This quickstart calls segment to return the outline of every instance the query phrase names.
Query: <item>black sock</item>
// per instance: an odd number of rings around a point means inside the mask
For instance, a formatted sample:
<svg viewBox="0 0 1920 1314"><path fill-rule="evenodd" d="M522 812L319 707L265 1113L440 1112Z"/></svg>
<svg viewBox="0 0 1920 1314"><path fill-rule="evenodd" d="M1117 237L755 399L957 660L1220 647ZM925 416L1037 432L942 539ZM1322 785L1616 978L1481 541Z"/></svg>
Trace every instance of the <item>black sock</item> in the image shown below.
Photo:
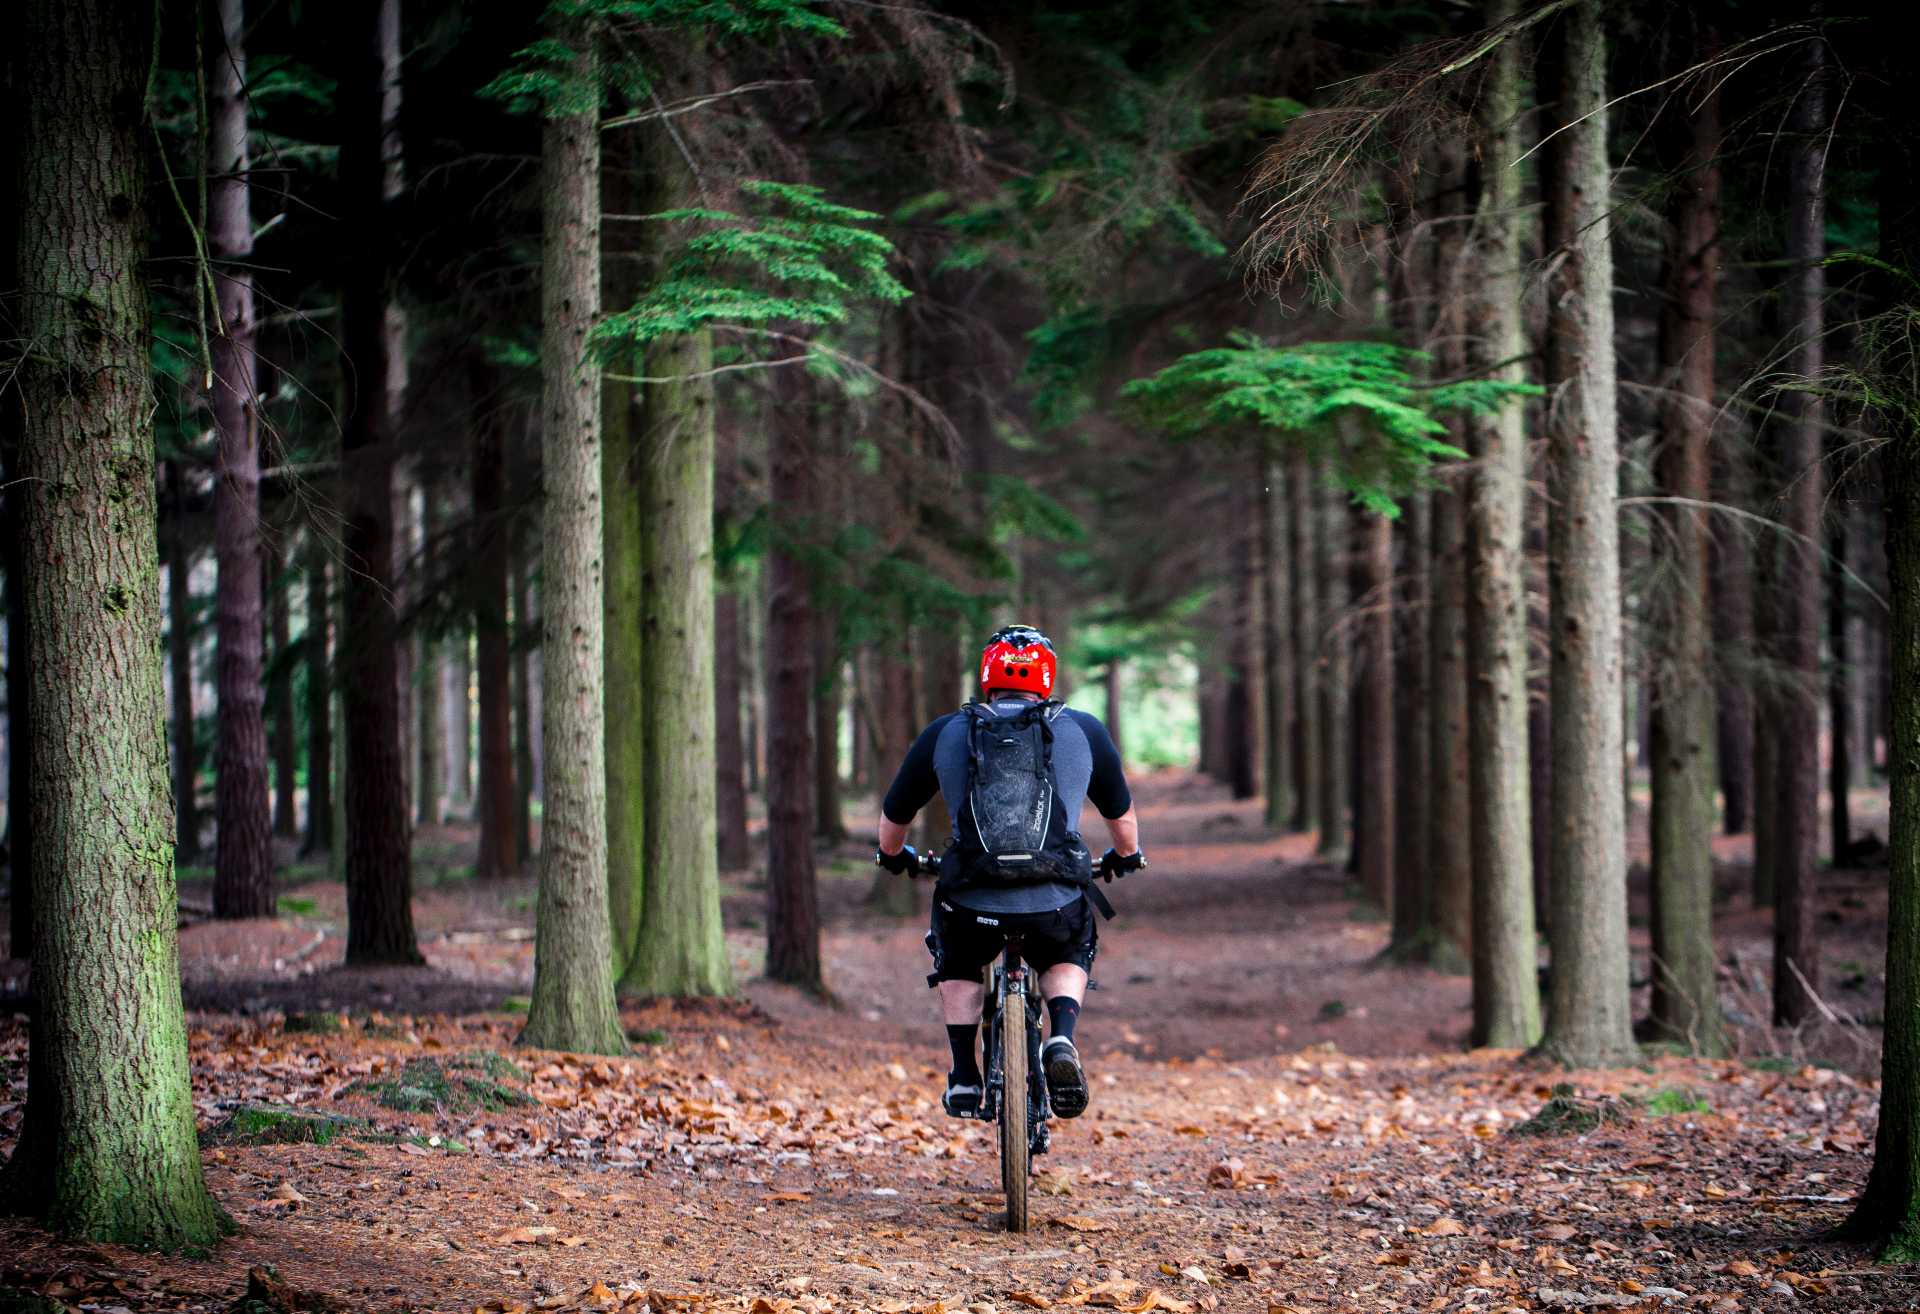
<svg viewBox="0 0 1920 1314"><path fill-rule="evenodd" d="M952 1071L959 1084L979 1084L980 1073L975 1054L975 1043L979 1024L949 1025L946 1028L952 1054Z"/></svg>
<svg viewBox="0 0 1920 1314"><path fill-rule="evenodd" d="M1079 1002L1068 996L1063 995L1047 999L1051 1036L1072 1039L1081 1007Z"/></svg>

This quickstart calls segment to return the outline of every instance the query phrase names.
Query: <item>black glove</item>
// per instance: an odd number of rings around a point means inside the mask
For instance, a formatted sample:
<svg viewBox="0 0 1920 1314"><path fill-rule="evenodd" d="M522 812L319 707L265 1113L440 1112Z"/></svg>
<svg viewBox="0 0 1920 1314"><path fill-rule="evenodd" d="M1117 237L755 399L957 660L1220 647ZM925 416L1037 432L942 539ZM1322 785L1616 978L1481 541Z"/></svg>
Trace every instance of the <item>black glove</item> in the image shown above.
<svg viewBox="0 0 1920 1314"><path fill-rule="evenodd" d="M890 855L876 848L875 861L876 865L895 875L911 873L916 867L918 856L912 845L904 845L898 853Z"/></svg>
<svg viewBox="0 0 1920 1314"><path fill-rule="evenodd" d="M1148 865L1143 851L1137 850L1132 854L1121 856L1110 847L1102 856L1099 866L1099 873L1102 879L1110 883L1116 877L1144 869Z"/></svg>

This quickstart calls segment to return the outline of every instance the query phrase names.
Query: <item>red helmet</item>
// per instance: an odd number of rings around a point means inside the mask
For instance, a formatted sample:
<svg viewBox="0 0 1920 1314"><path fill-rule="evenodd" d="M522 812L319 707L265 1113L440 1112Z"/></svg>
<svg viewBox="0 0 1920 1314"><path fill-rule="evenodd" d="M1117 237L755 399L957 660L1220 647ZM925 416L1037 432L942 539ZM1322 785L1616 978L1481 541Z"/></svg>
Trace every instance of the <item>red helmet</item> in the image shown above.
<svg viewBox="0 0 1920 1314"><path fill-rule="evenodd" d="M982 652L980 666L980 686L983 694L1004 690L1032 693L1042 698L1052 698L1057 674L1057 663L1052 643L1046 636L1030 626L1016 625L1003 628L992 636Z"/></svg>

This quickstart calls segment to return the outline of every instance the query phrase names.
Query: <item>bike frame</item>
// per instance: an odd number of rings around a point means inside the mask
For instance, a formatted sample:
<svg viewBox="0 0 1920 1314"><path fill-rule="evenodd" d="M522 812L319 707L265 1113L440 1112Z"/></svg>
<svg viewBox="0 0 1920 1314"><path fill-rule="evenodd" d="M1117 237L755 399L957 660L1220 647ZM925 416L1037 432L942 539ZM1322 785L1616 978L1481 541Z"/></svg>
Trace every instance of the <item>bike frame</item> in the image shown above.
<svg viewBox="0 0 1920 1314"><path fill-rule="evenodd" d="M1052 1116L1040 1060L1042 1011L1037 992L1029 989L1032 976L1021 957L1021 941L1010 937L1000 963L995 967L983 1005L983 1053L987 1064L978 1119L988 1122L999 1121L1005 1090L1005 1073L1000 1041L1004 1010L1009 1007L1024 1007L1027 1018L1029 1129L1029 1154L1046 1153L1050 1139L1046 1124Z"/></svg>

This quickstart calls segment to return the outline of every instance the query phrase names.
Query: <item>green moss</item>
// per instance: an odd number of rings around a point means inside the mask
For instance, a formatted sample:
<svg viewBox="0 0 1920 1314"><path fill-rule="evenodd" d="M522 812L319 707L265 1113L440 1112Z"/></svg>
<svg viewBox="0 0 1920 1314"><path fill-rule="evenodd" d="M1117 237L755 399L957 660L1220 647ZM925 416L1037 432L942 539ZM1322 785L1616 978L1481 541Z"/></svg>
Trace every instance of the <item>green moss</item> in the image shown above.
<svg viewBox="0 0 1920 1314"><path fill-rule="evenodd" d="M1688 1088L1669 1086L1660 1089L1644 1100L1642 1106L1649 1115L1656 1116L1673 1116L1698 1113L1711 1113L1711 1104L1696 1092Z"/></svg>
<svg viewBox="0 0 1920 1314"><path fill-rule="evenodd" d="M290 1034L298 1033L328 1035L339 1034L345 1029L345 1020L339 1012L322 1011L318 1012L297 1012L287 1014L283 1030Z"/></svg>
<svg viewBox="0 0 1920 1314"><path fill-rule="evenodd" d="M1509 1129L1509 1134L1519 1136L1557 1136L1586 1134L1604 1125L1616 1126L1625 1124L1630 1120L1626 1108L1619 1101L1604 1097L1590 1101L1578 1097L1570 1085L1563 1083L1553 1086L1551 1096L1536 1114Z"/></svg>
<svg viewBox="0 0 1920 1314"><path fill-rule="evenodd" d="M349 1088L352 1092L369 1095L385 1108L408 1113L436 1112L466 1113L479 1109L490 1111L531 1105L533 1101L523 1092L503 1083L503 1078L524 1081L526 1076L515 1065L493 1053L477 1052L446 1063L424 1058L409 1061L396 1076L360 1082Z"/></svg>
<svg viewBox="0 0 1920 1314"><path fill-rule="evenodd" d="M650 1046L666 1046L669 1042L668 1032L658 1028L650 1029L634 1029L627 1032L628 1040L637 1045Z"/></svg>
<svg viewBox="0 0 1920 1314"><path fill-rule="evenodd" d="M1348 1011L1348 1007L1344 1000L1332 999L1323 1002L1318 1011L1317 1018L1321 1021L1332 1021L1344 1017Z"/></svg>
<svg viewBox="0 0 1920 1314"><path fill-rule="evenodd" d="M319 911L316 899L306 897L286 896L282 895L277 899L277 910L280 916L313 916Z"/></svg>
<svg viewBox="0 0 1920 1314"><path fill-rule="evenodd" d="M530 1005L530 998L526 996L514 995L503 999L499 1006L501 1012L524 1014L528 1012Z"/></svg>
<svg viewBox="0 0 1920 1314"><path fill-rule="evenodd" d="M310 1113L296 1109L264 1105L249 1105L236 1110L205 1135L208 1142L250 1145L279 1144L305 1144L328 1145L341 1136L363 1132L368 1125L362 1120L331 1115Z"/></svg>

